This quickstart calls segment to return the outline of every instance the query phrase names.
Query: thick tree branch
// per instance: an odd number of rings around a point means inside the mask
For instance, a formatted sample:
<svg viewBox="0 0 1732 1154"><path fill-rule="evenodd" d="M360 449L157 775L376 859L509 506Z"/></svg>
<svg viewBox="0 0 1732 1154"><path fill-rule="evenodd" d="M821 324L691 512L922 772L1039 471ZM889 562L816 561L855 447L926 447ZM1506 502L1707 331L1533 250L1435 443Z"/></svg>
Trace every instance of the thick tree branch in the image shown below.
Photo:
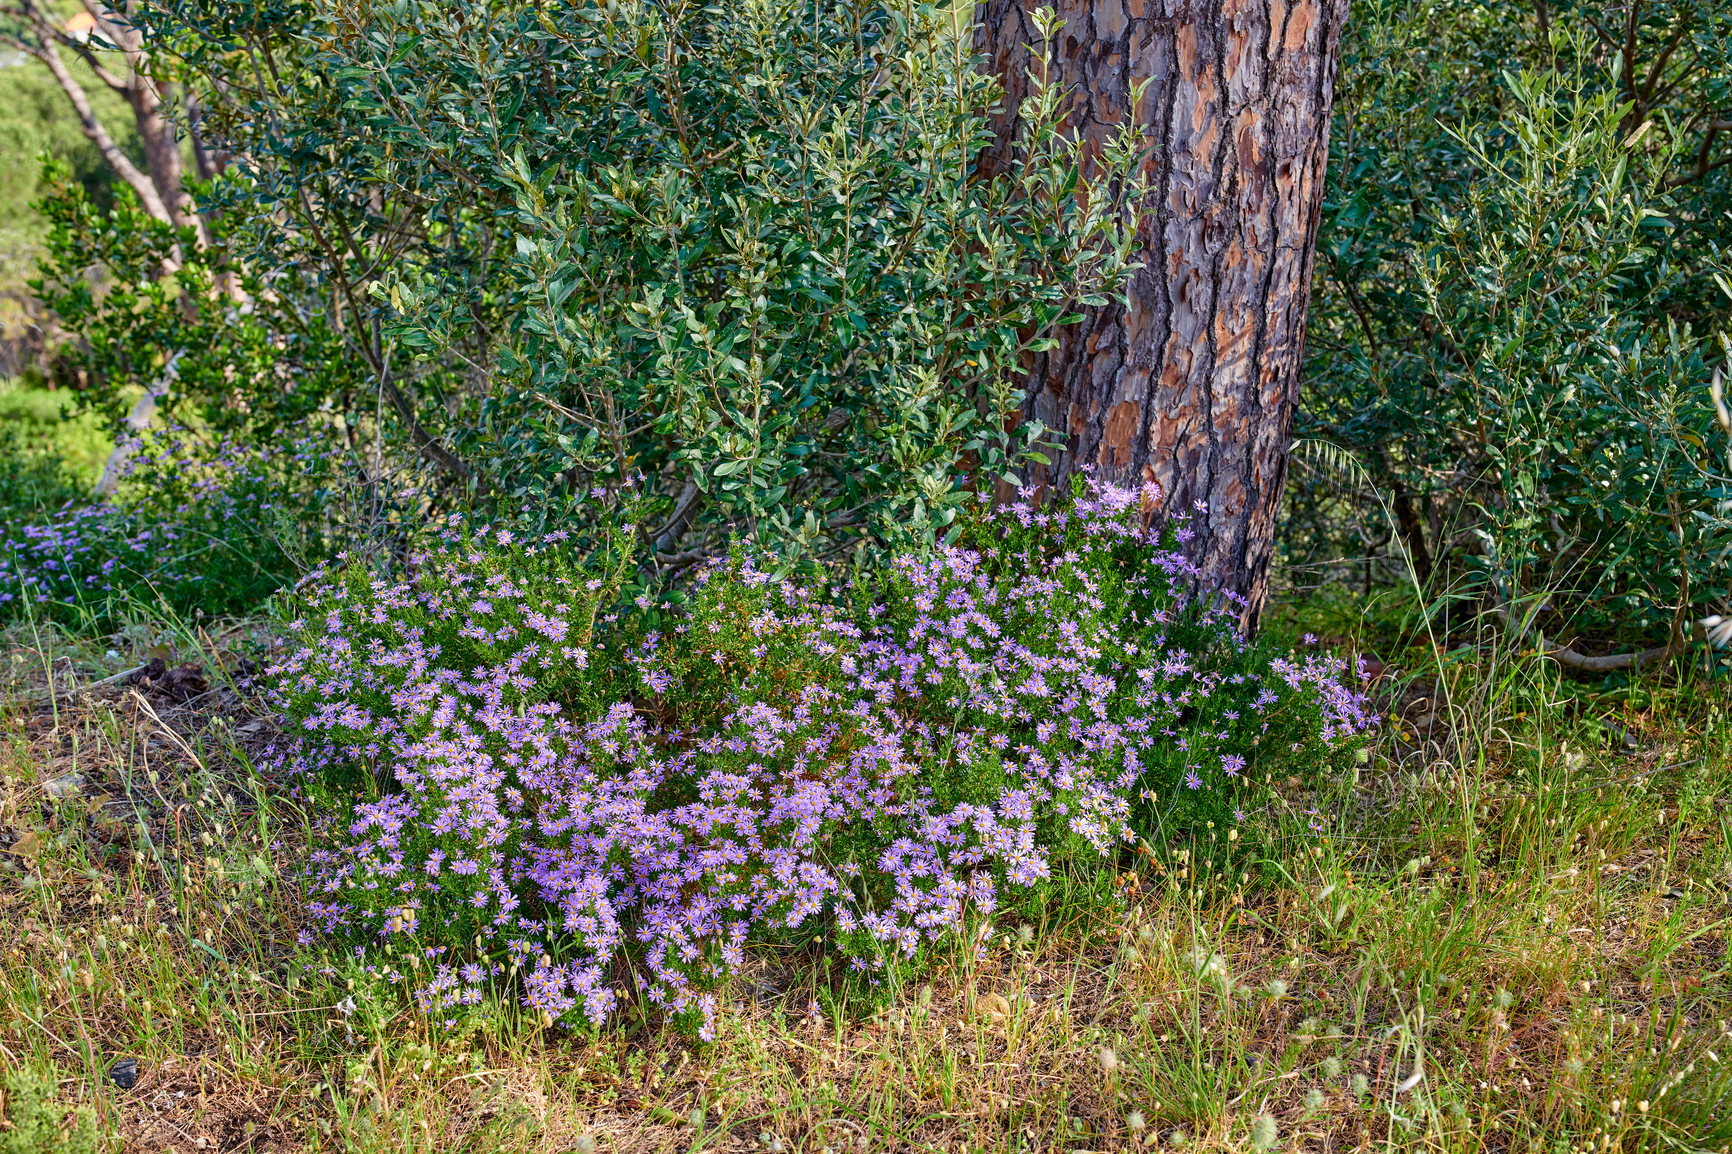
<svg viewBox="0 0 1732 1154"><path fill-rule="evenodd" d="M1584 14L1583 18L1594 31L1602 43L1616 52L1619 47L1616 41L1604 28L1601 24L1590 16Z"/></svg>
<svg viewBox="0 0 1732 1154"><path fill-rule="evenodd" d="M1645 117L1649 102L1669 60L1689 29L1689 19L1687 15L1680 19L1679 25L1673 36L1651 66L1647 77L1640 89L1638 113Z"/></svg>
<svg viewBox="0 0 1732 1154"><path fill-rule="evenodd" d="M114 170L139 196L146 209L154 217L166 223L175 224L175 219L151 178L137 167L118 146L97 117L86 93L67 68L51 38L36 48L27 50L47 67L72 104L84 133Z"/></svg>
<svg viewBox="0 0 1732 1154"><path fill-rule="evenodd" d="M1646 670L1650 671L1666 661L1687 652L1693 643L1706 640L1705 625L1697 623L1689 636L1680 635L1664 645L1633 652L1595 656L1585 655L1571 647L1548 641L1541 632L1535 631L1534 638L1539 653L1556 661L1564 667L1582 672L1603 673L1633 668L1638 674ZM1511 617L1504 608L1498 607L1492 611L1508 625ZM1518 637L1526 637L1526 623L1518 629Z"/></svg>
<svg viewBox="0 0 1732 1154"><path fill-rule="evenodd" d="M1686 652L1692 643L1686 639L1680 639L1666 645L1647 649L1638 652L1597 656L1584 655L1569 647L1550 644L1540 635L1537 639L1540 652L1567 668L1583 672L1603 673L1633 668L1637 673L1653 669L1663 662Z"/></svg>
<svg viewBox="0 0 1732 1154"><path fill-rule="evenodd" d="M413 402L386 376L381 380L385 395L402 420L417 451L427 460L466 482L473 482L478 479L468 464L449 450L429 431L420 423Z"/></svg>

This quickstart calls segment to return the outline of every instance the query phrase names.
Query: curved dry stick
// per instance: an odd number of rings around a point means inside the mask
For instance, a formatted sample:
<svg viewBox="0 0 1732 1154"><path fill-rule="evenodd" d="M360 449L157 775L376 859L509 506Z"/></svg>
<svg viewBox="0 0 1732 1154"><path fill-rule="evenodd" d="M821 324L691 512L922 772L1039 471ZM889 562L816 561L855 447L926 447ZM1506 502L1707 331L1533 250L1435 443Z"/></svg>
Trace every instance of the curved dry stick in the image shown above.
<svg viewBox="0 0 1732 1154"><path fill-rule="evenodd" d="M1542 655L1551 658L1567 668L1588 672L1611 672L1634 667L1638 674L1644 670L1687 651L1694 642L1706 640L1705 629L1701 622L1693 624L1690 637L1680 637L1664 645L1635 652L1597 656L1585 655L1569 647L1549 642L1541 633L1535 632L1536 646ZM1501 606L1492 610L1507 625L1510 620L1508 612ZM1524 625L1517 636L1526 636L1526 630Z"/></svg>

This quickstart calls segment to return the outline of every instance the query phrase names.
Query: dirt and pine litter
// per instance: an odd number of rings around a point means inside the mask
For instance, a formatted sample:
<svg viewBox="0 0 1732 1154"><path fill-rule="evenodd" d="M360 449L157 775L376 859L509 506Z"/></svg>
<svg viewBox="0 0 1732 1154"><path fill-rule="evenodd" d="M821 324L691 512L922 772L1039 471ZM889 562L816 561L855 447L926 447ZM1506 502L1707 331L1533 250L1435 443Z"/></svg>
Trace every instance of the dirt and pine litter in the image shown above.
<svg viewBox="0 0 1732 1154"><path fill-rule="evenodd" d="M174 1082L177 1061L203 1072L199 1101L209 1104L211 1079L234 1054L224 1031L169 1019L167 1006L149 1007L154 965L166 964L203 982L239 966L256 979L262 953L288 956L293 944L280 910L261 923L259 894L278 883L271 847L259 827L260 806L276 785L253 772L248 754L275 732L250 691L256 660L226 653L209 667L158 651L114 674L90 670L104 661L16 645L0 659L0 917L13 931L8 968L15 981L33 982L42 1025L72 1013L87 1036L77 1043L55 1033L55 1061L79 1069L96 1049L105 1090L124 1104L116 1123L131 1149L242 1149L272 1149L264 1114L236 1113L232 1126L201 1135L175 1119L187 1087ZM182 1056L152 1063L133 1047L141 997L148 1029L172 1027L184 1043Z"/></svg>

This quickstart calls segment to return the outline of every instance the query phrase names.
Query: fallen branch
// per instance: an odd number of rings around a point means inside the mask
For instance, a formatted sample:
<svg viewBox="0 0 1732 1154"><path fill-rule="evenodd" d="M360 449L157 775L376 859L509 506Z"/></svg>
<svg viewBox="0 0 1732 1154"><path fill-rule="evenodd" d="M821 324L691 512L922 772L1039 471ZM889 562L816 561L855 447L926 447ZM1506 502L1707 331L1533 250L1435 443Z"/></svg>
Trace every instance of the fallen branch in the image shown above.
<svg viewBox="0 0 1732 1154"><path fill-rule="evenodd" d="M78 695L114 684L145 670L147 666L141 665L100 680L81 685L76 685L65 691L51 688L47 693L36 695L31 704L46 704L61 700L69 702Z"/></svg>
<svg viewBox="0 0 1732 1154"><path fill-rule="evenodd" d="M1549 645L1542 635L1537 637L1540 652L1566 667L1586 672L1610 672L1632 667L1639 673L1644 669L1684 653L1690 646L1690 640L1681 639L1665 645L1630 653L1590 656L1582 654L1566 646Z"/></svg>
<svg viewBox="0 0 1732 1154"><path fill-rule="evenodd" d="M1550 642L1537 630L1534 635L1538 651L1567 668L1585 672L1606 673L1632 668L1638 673L1686 652L1694 643L1706 641L1705 627L1699 622L1692 626L1691 637L1679 637L1664 645L1628 653L1593 656L1583 654L1568 646ZM1510 619L1508 612L1501 606L1492 610L1508 626ZM1527 630L1525 624L1518 632L1518 638L1526 638Z"/></svg>

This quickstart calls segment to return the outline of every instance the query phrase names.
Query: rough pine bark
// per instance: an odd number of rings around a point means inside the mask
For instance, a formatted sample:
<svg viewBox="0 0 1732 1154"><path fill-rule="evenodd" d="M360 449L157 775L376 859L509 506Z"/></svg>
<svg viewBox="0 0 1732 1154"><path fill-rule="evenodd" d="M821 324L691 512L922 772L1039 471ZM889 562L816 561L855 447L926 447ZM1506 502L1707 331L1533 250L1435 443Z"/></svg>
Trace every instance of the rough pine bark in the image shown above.
<svg viewBox="0 0 1732 1154"><path fill-rule="evenodd" d="M1064 87L1071 101L1071 124L1096 151L1127 117L1144 133L1150 194L1139 211L1140 270L1130 281L1127 307L1115 304L1088 311L1080 324L1059 331L1060 346L1031 362L1026 413L1065 437L1063 452L1031 478L1038 485L1062 484L1087 465L1106 475L1155 479L1163 489L1165 515L1185 515L1186 548L1212 584L1243 601L1242 626L1254 630L1265 601L1297 392L1314 244L1323 190L1338 42L1349 0L1048 0L1064 23L1049 42L1039 42L1030 14L1041 0L988 0L977 5L977 46L1007 88L998 140L1009 142L1032 69ZM1002 145L983 158L987 174L1011 162ZM1147 80L1139 101L1132 107L1133 90Z"/></svg>

